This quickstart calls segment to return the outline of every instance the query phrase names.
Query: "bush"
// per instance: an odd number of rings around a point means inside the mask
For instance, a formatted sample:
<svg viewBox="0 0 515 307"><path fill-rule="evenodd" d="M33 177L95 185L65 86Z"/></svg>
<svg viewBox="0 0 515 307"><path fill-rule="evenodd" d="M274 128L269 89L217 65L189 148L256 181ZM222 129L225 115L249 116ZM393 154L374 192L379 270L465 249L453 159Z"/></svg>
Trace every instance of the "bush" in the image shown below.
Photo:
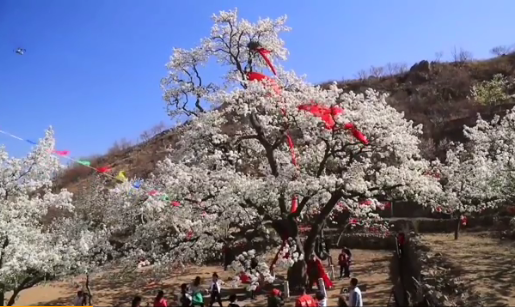
<svg viewBox="0 0 515 307"><path fill-rule="evenodd" d="M472 86L470 93L471 98L479 103L483 105L497 105L501 104L510 98L510 95L508 95L508 91L511 85L508 79L501 74L496 74L491 81L484 81Z"/></svg>

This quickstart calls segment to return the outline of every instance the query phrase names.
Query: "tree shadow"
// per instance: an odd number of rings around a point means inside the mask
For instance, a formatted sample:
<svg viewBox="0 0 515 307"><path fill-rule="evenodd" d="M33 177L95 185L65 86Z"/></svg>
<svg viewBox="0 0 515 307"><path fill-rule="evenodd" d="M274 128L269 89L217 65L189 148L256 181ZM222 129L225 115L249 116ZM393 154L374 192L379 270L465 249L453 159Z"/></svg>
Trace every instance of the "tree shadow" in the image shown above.
<svg viewBox="0 0 515 307"><path fill-rule="evenodd" d="M512 250L515 246L512 242L506 243L499 240L483 236L476 236L468 235L456 240L431 240L430 245L432 250L440 253L451 263L451 267L449 271L450 276L463 282L475 294L467 300L467 304L476 305L482 304L486 306L513 306L515 303L515 268L513 264L515 260L515 255Z"/></svg>
<svg viewBox="0 0 515 307"><path fill-rule="evenodd" d="M179 272L165 271L159 273L149 270L135 270L127 271L115 270L93 275L91 279L91 286L94 305L112 306L129 305L134 296L139 294L143 299L143 307L147 302L151 305L158 290L163 290L172 307L177 300L180 292L180 284L185 283L191 283L196 275L203 279L202 286L207 290L212 272L217 271L222 280L226 281L235 274L231 272L221 272L221 267L191 267ZM388 253L374 251L373 256L368 255L369 251L357 251L352 274L359 279L361 284L366 287L363 298L367 302L386 302L388 298L391 287L389 280L389 269L388 265L390 258ZM222 299L226 302L231 294L236 294L239 302L243 305L250 306L266 306L267 295L274 287L284 291L281 282L263 288L257 295L257 300L250 300L244 285L233 289L228 282L222 289ZM45 306L70 305L74 298L77 288L69 285L60 285L61 291L70 294L54 300L40 302L36 305ZM349 279L335 281L335 289L328 291L328 306L335 305L339 296L340 289L349 285ZM277 275L279 280L284 279L284 275ZM297 296L293 296L287 301L294 301ZM326 271L330 272L330 268L325 264ZM361 259L361 254L365 254L366 259ZM205 301L209 302L209 298L206 294ZM333 252L339 253L339 249Z"/></svg>

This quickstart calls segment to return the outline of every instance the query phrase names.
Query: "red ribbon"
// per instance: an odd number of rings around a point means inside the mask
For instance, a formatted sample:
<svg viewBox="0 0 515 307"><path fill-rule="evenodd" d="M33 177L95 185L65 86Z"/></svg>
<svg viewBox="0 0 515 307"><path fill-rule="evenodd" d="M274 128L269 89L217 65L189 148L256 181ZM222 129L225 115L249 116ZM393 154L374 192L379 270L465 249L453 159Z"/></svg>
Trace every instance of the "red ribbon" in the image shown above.
<svg viewBox="0 0 515 307"><path fill-rule="evenodd" d="M259 47L261 48L257 48L256 50L261 56L267 64L274 75L276 75L276 71L269 58L268 57L269 53L270 55L270 51L266 49Z"/></svg>

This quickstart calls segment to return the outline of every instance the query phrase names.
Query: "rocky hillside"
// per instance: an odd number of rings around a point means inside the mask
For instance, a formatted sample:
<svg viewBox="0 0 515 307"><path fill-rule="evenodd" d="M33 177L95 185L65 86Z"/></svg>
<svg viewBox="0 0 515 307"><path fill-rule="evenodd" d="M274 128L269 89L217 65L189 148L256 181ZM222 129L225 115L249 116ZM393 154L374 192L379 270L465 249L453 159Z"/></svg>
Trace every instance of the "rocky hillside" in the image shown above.
<svg viewBox="0 0 515 307"><path fill-rule="evenodd" d="M389 100L392 106L406 114L407 118L424 125L424 138L423 151L429 159L443 154L447 140L463 140L462 125L473 125L479 112L484 118L490 118L497 114L501 114L515 105L515 99L507 99L494 105L482 104L469 97L472 86L491 80L500 73L513 84L515 76L515 53L481 61L457 62L447 63L422 61L414 65L408 70L395 75L376 77L340 82L338 86L347 91L361 92L369 88L390 93ZM167 148L177 143L180 127L159 133L146 142L103 156L95 158L92 162L92 167L109 166L116 172L124 170L129 177L135 176L144 178L152 172L157 162L165 157ZM74 166L64 172L58 181L58 185L75 191L93 175L94 171L80 166ZM515 88L507 88L508 94L513 96Z"/></svg>

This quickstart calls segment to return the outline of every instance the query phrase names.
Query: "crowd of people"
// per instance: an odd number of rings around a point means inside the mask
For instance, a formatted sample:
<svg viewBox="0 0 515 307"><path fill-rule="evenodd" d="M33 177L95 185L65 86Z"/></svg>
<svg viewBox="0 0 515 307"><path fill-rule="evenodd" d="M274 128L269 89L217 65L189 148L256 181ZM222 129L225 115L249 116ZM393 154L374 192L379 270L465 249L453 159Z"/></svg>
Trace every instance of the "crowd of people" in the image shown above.
<svg viewBox="0 0 515 307"><path fill-rule="evenodd" d="M216 304L221 307L225 306L221 294L224 283L219 277L217 273L213 273L211 283L209 289L202 288L201 279L198 275L191 284L185 283L181 285L181 293L178 302L175 306L190 307L203 307L207 306L211 307ZM351 273L352 253L348 248L343 248L338 258L338 264L340 268L340 279L346 278L350 278L350 285L348 288L344 288L339 298L338 306L358 307L363 306L362 295L358 285L358 279L349 277ZM310 278L307 287L299 288L301 295L296 299L295 307L327 307L327 294L325 290L325 286L318 285L318 290L314 296L308 294L308 290L311 290L313 278ZM274 307L279 307L284 305L285 298L283 294L280 290L274 288L270 292L268 296L267 306ZM157 294L152 303L152 307L169 307L169 302L161 289ZM79 290L73 304L79 306L88 306L88 294ZM132 301L131 307L150 307L150 303L143 304L142 296L135 296ZM231 294L228 299L228 307L239 307L237 296L235 294ZM255 299L255 294L252 294L250 298ZM321 276L315 276L316 281ZM206 295L209 299L205 301Z"/></svg>

